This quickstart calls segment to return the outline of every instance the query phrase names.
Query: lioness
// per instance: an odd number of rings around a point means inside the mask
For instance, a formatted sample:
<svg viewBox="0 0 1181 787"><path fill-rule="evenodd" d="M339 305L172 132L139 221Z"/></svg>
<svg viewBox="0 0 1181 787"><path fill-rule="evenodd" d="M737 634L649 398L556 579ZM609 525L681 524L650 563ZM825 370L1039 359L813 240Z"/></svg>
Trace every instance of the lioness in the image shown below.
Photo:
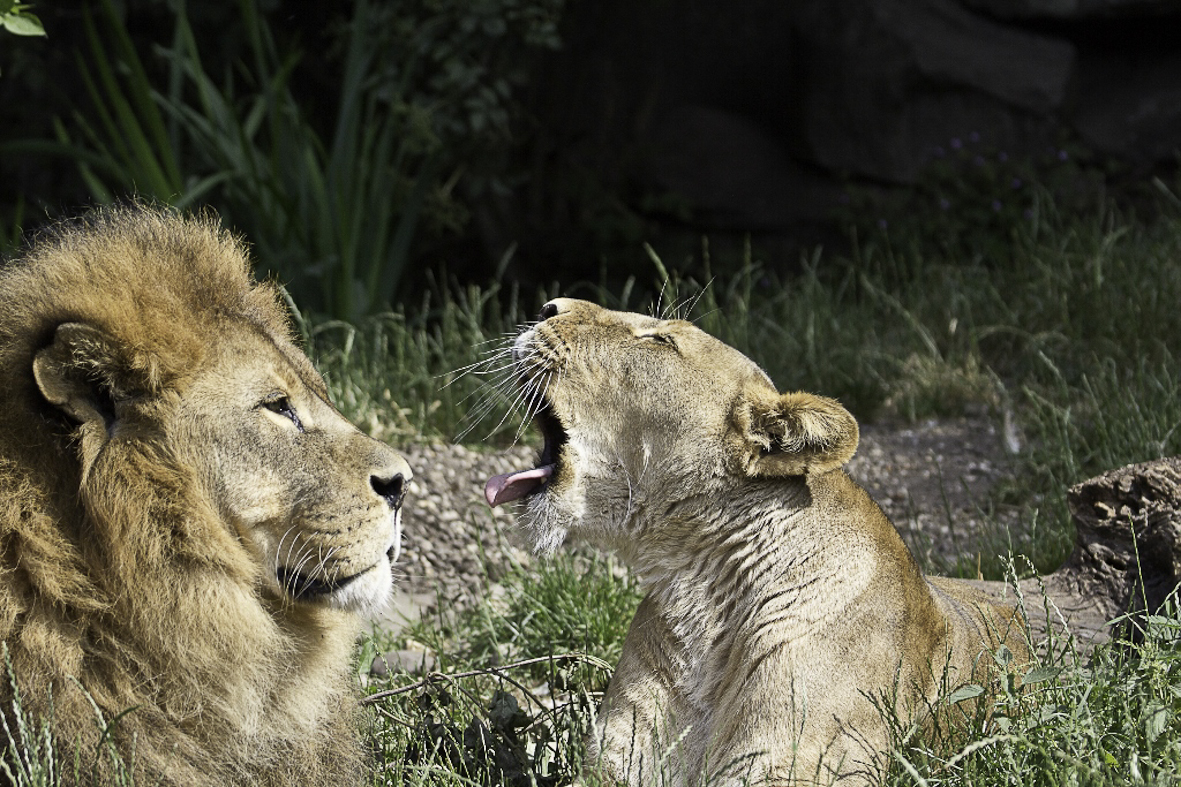
<svg viewBox="0 0 1181 787"><path fill-rule="evenodd" d="M881 508L841 469L858 447L858 426L837 401L805 393L778 393L766 374L747 357L686 322L612 311L579 300L557 299L544 306L538 323L518 335L512 347L514 369L546 441L536 468L491 478L484 491L491 506L522 498L521 518L539 551L554 550L569 534L620 554L648 591L630 628L588 751L600 771L625 784L871 782L878 775L888 740L887 722L871 700L897 690L898 713L910 713L949 685L988 678L981 655L1004 640L1014 652L1026 652L1012 613L953 580L926 578Z"/></svg>

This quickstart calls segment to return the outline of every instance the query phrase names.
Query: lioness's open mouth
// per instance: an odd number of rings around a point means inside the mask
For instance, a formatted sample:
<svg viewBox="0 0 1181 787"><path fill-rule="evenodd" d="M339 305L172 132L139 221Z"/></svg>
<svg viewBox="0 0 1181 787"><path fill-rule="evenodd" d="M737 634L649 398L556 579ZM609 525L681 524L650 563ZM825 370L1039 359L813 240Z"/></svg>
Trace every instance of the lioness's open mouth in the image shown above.
<svg viewBox="0 0 1181 787"><path fill-rule="evenodd" d="M489 505L493 507L540 492L547 486L554 475L560 459L560 450L567 438L566 433L547 403L535 415L534 422L542 432L544 444L536 466L531 469L494 476L487 481L485 488L485 496Z"/></svg>

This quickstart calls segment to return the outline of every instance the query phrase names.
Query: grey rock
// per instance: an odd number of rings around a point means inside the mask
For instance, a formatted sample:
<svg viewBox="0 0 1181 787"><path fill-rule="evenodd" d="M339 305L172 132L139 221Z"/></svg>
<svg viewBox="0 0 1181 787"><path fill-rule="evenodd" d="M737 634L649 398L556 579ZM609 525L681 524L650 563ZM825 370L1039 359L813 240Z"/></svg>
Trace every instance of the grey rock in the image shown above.
<svg viewBox="0 0 1181 787"><path fill-rule="evenodd" d="M384 653L374 658L370 668L370 675L376 677L386 677L392 673L423 674L436 670L437 658L432 654L424 651L401 649Z"/></svg>
<svg viewBox="0 0 1181 787"><path fill-rule="evenodd" d="M1181 150L1181 52L1171 52L1148 58L1106 58L1081 70L1079 100L1072 120L1082 139L1098 151L1127 161L1146 162L1167 160Z"/></svg>
<svg viewBox="0 0 1181 787"><path fill-rule="evenodd" d="M1141 16L1147 14L1176 14L1177 8L1176 0L963 0L964 5L982 13L1006 19L1072 19L1096 17Z"/></svg>
<svg viewBox="0 0 1181 787"><path fill-rule="evenodd" d="M911 182L941 144L974 131L1013 151L1041 143L1053 127L1052 114L1062 107L1072 77L1075 51L1068 42L1004 26L963 9L951 0L903 1L840 0L830 3L809 3L800 12L800 33L809 67L802 123L809 156L821 166L895 182Z"/></svg>
<svg viewBox="0 0 1181 787"><path fill-rule="evenodd" d="M798 223L815 223L823 221L836 203L842 190L830 179L816 175L791 157L783 141L747 116L708 105L686 104L672 108L660 116L646 133L642 159L645 178L659 190L671 192L686 200L690 209L706 226L743 232L782 228Z"/></svg>

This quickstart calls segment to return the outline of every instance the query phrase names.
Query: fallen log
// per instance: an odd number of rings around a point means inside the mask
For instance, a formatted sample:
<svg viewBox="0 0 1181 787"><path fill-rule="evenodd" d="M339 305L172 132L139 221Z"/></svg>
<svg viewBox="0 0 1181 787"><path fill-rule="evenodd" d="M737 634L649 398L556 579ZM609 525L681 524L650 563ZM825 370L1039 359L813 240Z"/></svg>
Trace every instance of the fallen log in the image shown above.
<svg viewBox="0 0 1181 787"><path fill-rule="evenodd" d="M1135 626L1127 624L1145 612L1156 612L1181 580L1181 456L1125 466L1077 484L1068 490L1068 504L1077 530L1075 548L1063 566L1054 573L1018 582L1016 590L1024 600L1035 643L1051 634L1061 643L1071 634L1081 655L1113 635L1110 621L1128 614L1116 635L1135 637ZM975 585L996 597L1014 598L1013 585L997 581L974 581Z"/></svg>

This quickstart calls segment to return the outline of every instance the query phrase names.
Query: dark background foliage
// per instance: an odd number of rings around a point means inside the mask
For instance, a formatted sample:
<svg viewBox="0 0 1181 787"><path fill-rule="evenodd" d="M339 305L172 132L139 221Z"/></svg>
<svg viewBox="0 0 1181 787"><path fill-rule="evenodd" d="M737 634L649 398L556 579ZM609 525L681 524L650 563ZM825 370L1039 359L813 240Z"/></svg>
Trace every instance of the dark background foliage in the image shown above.
<svg viewBox="0 0 1181 787"><path fill-rule="evenodd" d="M1038 186L1081 210L1113 195L1144 208L1145 183L1174 169L1181 117L1174 108L1181 63L1167 31L1177 12L1166 3L1083 3L1071 12L1032 0L802 3L540 0L400 0L369 5L289 2L217 4L130 0L105 5L67 0L36 5L48 39L0 38L0 225L7 239L94 201L135 193L188 206L210 204L257 245L259 256L310 309L354 318L416 295L434 280L600 281L612 286L649 267L642 243L655 245L672 269L701 269L701 236L714 244L713 267L739 264L746 243L775 270L796 270L801 252L818 244L847 249L852 227L860 240L903 221L958 255L998 254L986 244L1026 218ZM105 65L128 101L145 96L168 129L161 160L173 159L178 180L154 187L131 167L79 171L84 152L105 157L125 126L103 133L100 107L114 102L96 76ZM193 70L221 94L220 133L254 136L234 151L195 127L212 114ZM344 196L329 183L317 194L308 186L334 175L350 185L366 172L373 182ZM27 143L66 138L70 144L53 151ZM178 15L192 31L190 48L178 33ZM297 190L291 206L267 201ZM388 136L365 139L376 124ZM131 48L117 48L123 29ZM247 161L255 184L245 187ZM370 205L377 217L357 218Z"/></svg>

